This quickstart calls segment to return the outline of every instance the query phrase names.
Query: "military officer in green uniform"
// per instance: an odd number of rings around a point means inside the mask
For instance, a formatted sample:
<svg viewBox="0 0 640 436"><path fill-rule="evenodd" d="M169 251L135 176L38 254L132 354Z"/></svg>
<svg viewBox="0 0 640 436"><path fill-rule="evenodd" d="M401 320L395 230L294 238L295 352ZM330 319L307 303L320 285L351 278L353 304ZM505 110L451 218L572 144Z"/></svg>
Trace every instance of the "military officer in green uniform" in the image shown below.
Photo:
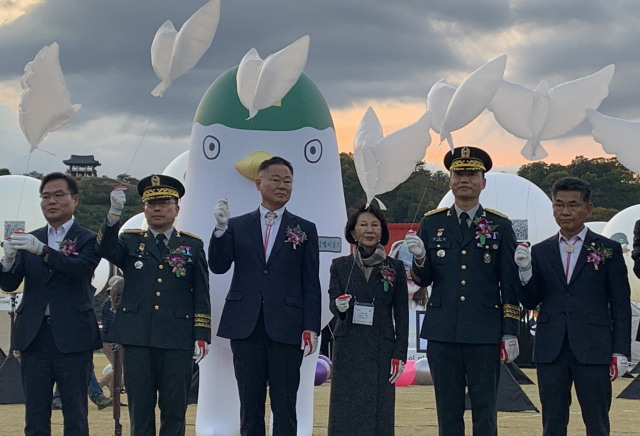
<svg viewBox="0 0 640 436"><path fill-rule="evenodd" d="M160 412L160 436L183 436L185 431L185 417L194 361L199 362L206 354L211 337L208 271L202 241L198 236L174 229L173 225L179 211L178 200L184 195L184 187L178 180L164 175L152 175L141 180L137 187L143 201L148 230L124 230L122 235L118 236L120 225L119 218L126 199L123 187L116 187L111 194L111 209L97 237L96 252L122 270L124 275L124 289L106 341L122 344L124 348L123 367L128 397L132 436L155 436L155 417L156 397Z"/></svg>
<svg viewBox="0 0 640 436"><path fill-rule="evenodd" d="M407 247L414 257L411 273L416 285L423 287L431 285L432 289L420 335L428 340L427 355L434 384L440 436L464 436L465 387L467 386L472 406L473 435L478 436L497 436L497 410L496 401L500 361L509 362L515 359L519 352L517 338L520 316L517 292L519 284L518 270L513 258L517 243L510 220L503 214L480 206L479 197L486 184L485 172L491 170L492 162L487 152L473 147L459 147L445 156L444 165L450 172L449 186L455 198L454 205L427 212L422 220L417 234L406 235Z"/></svg>

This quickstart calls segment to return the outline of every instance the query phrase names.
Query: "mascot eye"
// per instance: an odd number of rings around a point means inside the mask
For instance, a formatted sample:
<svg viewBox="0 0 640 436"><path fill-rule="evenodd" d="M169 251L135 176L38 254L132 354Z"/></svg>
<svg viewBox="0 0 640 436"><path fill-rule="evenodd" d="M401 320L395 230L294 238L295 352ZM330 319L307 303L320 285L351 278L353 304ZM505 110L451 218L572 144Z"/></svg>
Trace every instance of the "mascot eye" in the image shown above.
<svg viewBox="0 0 640 436"><path fill-rule="evenodd" d="M322 155L323 147L322 149L322 144L319 140L315 139L308 142L305 146L304 151L305 159L310 163L317 163L321 159Z"/></svg>
<svg viewBox="0 0 640 436"><path fill-rule="evenodd" d="M220 152L220 141L214 136L209 135L204 138L203 144L203 151L206 158L210 160L214 160L219 156Z"/></svg>

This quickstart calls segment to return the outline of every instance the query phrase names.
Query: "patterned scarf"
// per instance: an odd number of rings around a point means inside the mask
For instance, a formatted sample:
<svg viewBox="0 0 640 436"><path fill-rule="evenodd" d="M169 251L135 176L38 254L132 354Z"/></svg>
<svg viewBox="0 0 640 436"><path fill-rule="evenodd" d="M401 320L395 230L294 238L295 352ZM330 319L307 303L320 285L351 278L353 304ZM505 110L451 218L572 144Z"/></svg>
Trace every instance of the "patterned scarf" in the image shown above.
<svg viewBox="0 0 640 436"><path fill-rule="evenodd" d="M355 263L359 266L368 282L372 271L374 266L381 264L386 258L386 254L384 248L381 244L378 244L374 253L370 255L363 250L363 249L359 247L353 252L354 258Z"/></svg>

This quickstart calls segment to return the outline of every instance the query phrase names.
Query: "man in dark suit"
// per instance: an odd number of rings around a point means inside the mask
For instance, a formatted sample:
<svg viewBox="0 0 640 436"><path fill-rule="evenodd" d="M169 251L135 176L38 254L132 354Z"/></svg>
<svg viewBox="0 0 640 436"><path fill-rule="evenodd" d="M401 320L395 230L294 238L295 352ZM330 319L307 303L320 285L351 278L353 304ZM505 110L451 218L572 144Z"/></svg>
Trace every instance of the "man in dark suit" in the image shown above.
<svg viewBox="0 0 640 436"><path fill-rule="evenodd" d="M634 261L634 265L633 270L636 277L640 278L640 219L635 224L634 228L633 247L632 258ZM636 336L636 341L640 341L640 325L639 325Z"/></svg>
<svg viewBox="0 0 640 436"><path fill-rule="evenodd" d="M427 353L434 384L440 436L464 436L465 387L468 387L472 408L473 434L485 436L497 435L497 390L501 358L505 363L515 360L519 351L517 338L520 316L517 289L519 285L518 272L512 257L517 244L511 223L505 215L482 207L479 202L480 194L486 183L484 173L492 168L492 160L485 151L472 147L459 147L445 156L445 167L451 171L449 185L455 198L454 206L428 212L422 220L417 234L406 235L408 249L414 256L411 274L416 284L422 287L433 285L420 336L428 340Z"/></svg>
<svg viewBox="0 0 640 436"><path fill-rule="evenodd" d="M0 270L0 288L6 292L15 291L24 279L24 292L22 301L17 310L13 335L13 348L21 353L22 379L26 402L25 435L51 435L50 417L54 382L58 386L62 403L65 436L88 435L87 407L87 392L92 364L93 350L102 347L90 290L92 276L100 259L94 251L96 234L74 223L73 214L79 200L77 184L71 177L60 173L51 173L43 178L40 188L41 207L48 225L30 233L18 232L12 234L4 242L4 256Z"/></svg>
<svg viewBox="0 0 640 436"><path fill-rule="evenodd" d="M232 282L221 317L217 336L230 339L241 404L241 436L265 436L264 420L266 392L268 382L273 416L273 436L293 436L297 435L296 400L300 377L299 372L303 357L314 352L317 347L317 336L320 331L321 299L319 276L319 254L317 230L314 224L288 212L285 207L291 196L294 170L289 162L279 157L274 157L261 163L255 184L262 197L261 207L251 213L230 219L230 213L226 200L220 200L214 211L217 224L209 246L209 266L215 274L224 274L235 264Z"/></svg>
<svg viewBox="0 0 640 436"><path fill-rule="evenodd" d="M157 402L160 409L160 436L183 436L185 431L185 418L194 360L198 363L206 354L210 340L210 306L208 272L202 241L199 237L183 231L177 231L173 226L179 210L178 201L184 194L184 188L178 180L164 175L153 175L140 180L137 191L142 197L148 230L126 230L119 236L119 218L126 199L122 187L116 187L111 194L111 209L97 237L96 251L121 269L124 275L124 288L105 342L122 344L124 348L123 366L130 416L132 436L156 435L155 410Z"/></svg>
<svg viewBox="0 0 640 436"><path fill-rule="evenodd" d="M552 188L553 214L560 228L560 233L533 246L530 254L527 246L519 246L515 254L523 285L519 298L526 309L537 309L539 305L533 359L537 366L540 398L542 405L543 431L545 436L566 435L571 399L571 387L574 383L587 432L589 436L609 435L610 428L608 413L611 403L611 382L626 372L630 346L631 313L630 304L630 286L620 244L591 231L583 224L591 214L591 189L587 183L577 178L565 178L557 181Z"/></svg>

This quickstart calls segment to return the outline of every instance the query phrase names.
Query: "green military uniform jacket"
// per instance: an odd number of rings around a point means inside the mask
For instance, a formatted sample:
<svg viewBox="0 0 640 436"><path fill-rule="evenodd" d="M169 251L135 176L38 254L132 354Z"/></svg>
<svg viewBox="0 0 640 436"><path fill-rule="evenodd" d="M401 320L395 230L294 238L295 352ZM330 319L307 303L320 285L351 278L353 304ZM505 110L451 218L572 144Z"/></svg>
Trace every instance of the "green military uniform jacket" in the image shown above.
<svg viewBox="0 0 640 436"><path fill-rule="evenodd" d="M124 276L124 287L120 303L107 335L107 341L127 345L169 349L193 350L195 340L211 341L209 278L202 240L194 235L174 230L169 240L165 258L161 257L156 241L151 232L137 229L126 230L118 237L120 222L108 227L106 220L97 236L96 252L121 269ZM179 278L166 258L170 251L179 248L185 261L184 273Z"/></svg>
<svg viewBox="0 0 640 436"><path fill-rule="evenodd" d="M429 340L458 343L487 344L500 343L503 335L518 335L520 318L518 288L521 284L514 258L517 241L510 221L504 214L479 207L472 221L486 219L491 227L496 226L482 243L476 237L477 224L473 222L464 240L454 206L428 212L422 220L418 232L425 246L426 256L422 267L413 262L411 273L416 284L423 287L433 285L420 336Z"/></svg>

